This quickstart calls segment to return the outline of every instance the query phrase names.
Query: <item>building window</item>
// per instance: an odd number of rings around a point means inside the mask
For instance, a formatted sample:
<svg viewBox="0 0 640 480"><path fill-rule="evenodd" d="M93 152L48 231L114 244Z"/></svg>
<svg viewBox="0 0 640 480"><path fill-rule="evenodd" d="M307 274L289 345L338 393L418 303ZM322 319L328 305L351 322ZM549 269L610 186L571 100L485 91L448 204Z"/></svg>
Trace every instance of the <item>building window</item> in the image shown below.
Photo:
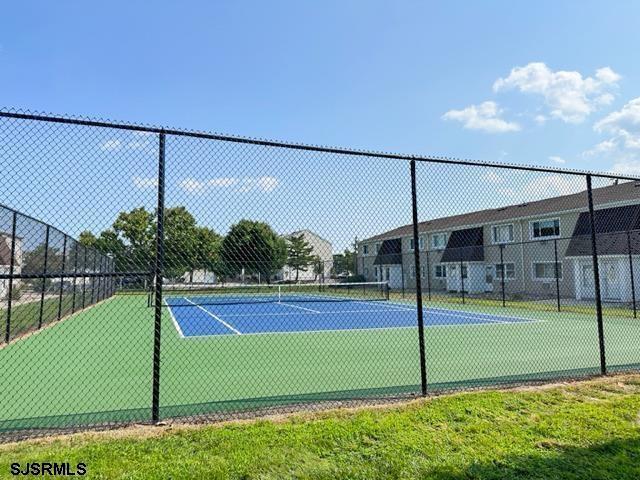
<svg viewBox="0 0 640 480"><path fill-rule="evenodd" d="M416 276L416 270L414 265L410 266L410 278L415 278Z"/></svg>
<svg viewBox="0 0 640 480"><path fill-rule="evenodd" d="M505 280L515 279L515 263L505 263L504 266L505 276ZM496 279L502 279L502 272L503 268L502 264L495 264Z"/></svg>
<svg viewBox="0 0 640 480"><path fill-rule="evenodd" d="M533 264L533 280L552 280L556 278L556 265L557 267L558 275L558 279L562 279L562 263L546 262L537 262Z"/></svg>
<svg viewBox="0 0 640 480"><path fill-rule="evenodd" d="M425 266L421 266L421 278L424 279L425 277Z"/></svg>
<svg viewBox="0 0 640 480"><path fill-rule="evenodd" d="M466 265L464 265L461 267L461 271L462 279L467 279L468 275L468 269Z"/></svg>
<svg viewBox="0 0 640 480"><path fill-rule="evenodd" d="M531 233L532 239L537 239L554 238L560 236L560 219L549 219L547 220L543 220L531 222Z"/></svg>
<svg viewBox="0 0 640 480"><path fill-rule="evenodd" d="M514 228L512 224L508 225L500 225L492 227L492 235L494 244L499 244L510 243L514 241Z"/></svg>
<svg viewBox="0 0 640 480"><path fill-rule="evenodd" d="M378 267L374 267L374 273L376 280L378 277Z"/></svg>
<svg viewBox="0 0 640 480"><path fill-rule="evenodd" d="M376 243L375 244L375 253L378 254L380 249L381 244L378 242Z"/></svg>
<svg viewBox="0 0 640 480"><path fill-rule="evenodd" d="M365 277L368 277L369 273L369 269L367 268L365 268L364 271Z"/></svg>
<svg viewBox="0 0 640 480"><path fill-rule="evenodd" d="M447 241L447 237L446 233L442 233L438 234L435 234L431 236L431 245L433 249L444 249L446 246Z"/></svg>
<svg viewBox="0 0 640 480"><path fill-rule="evenodd" d="M369 251L368 245L363 245L363 255L368 255Z"/></svg>
<svg viewBox="0 0 640 480"><path fill-rule="evenodd" d="M424 250L424 239L423 237L419 237L419 250ZM411 238L409 240L409 247L410 251L413 251L415 247L414 246L414 240L415 239Z"/></svg>
<svg viewBox="0 0 640 480"><path fill-rule="evenodd" d="M434 274L435 278L446 278L447 274L447 272L446 265L435 265L435 270Z"/></svg>

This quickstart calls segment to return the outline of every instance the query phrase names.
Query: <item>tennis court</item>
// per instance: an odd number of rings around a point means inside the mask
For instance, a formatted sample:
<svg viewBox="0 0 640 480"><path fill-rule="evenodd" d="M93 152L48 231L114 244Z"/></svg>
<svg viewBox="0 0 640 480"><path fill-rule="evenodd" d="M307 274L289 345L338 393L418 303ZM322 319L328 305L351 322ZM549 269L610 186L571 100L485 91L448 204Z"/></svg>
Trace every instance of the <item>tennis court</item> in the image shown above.
<svg viewBox="0 0 640 480"><path fill-rule="evenodd" d="M388 301L388 293L384 284L374 282L348 285L281 285L253 288L249 286L228 289L218 288L212 292L172 292L165 300L173 323L181 338L193 338L224 335L243 335L361 330L415 328L417 324L417 311L415 307ZM425 327L439 327L468 325L529 323L537 320L514 316L507 316L433 308L424 308Z"/></svg>

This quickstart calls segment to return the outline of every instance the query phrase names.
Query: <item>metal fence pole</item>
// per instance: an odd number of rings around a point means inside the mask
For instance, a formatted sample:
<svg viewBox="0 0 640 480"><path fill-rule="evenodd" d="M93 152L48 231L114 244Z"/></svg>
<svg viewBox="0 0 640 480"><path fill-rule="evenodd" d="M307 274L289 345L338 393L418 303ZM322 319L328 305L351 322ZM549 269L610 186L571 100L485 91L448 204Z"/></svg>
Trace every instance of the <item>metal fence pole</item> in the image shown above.
<svg viewBox="0 0 640 480"><path fill-rule="evenodd" d="M414 265L416 273L416 294L417 316L419 343L421 386L422 395L426 395L427 391L426 358L425 349L423 307L421 286L420 265L420 257L418 248L414 248ZM410 164L411 182L412 208L413 236L414 246L417 246L419 237L418 230L418 220L416 182L416 167L415 160L411 160Z"/></svg>
<svg viewBox="0 0 640 480"><path fill-rule="evenodd" d="M463 266L463 263L461 259L460 262L460 281L461 293L462 303L464 306L465 302L465 298L464 283Z"/></svg>
<svg viewBox="0 0 640 480"><path fill-rule="evenodd" d="M629 261L630 275L631 284L632 302L633 312L634 318L637 318L637 311L636 296L635 285L634 270L632 254L631 236L630 231L626 232L627 237L628 257Z"/></svg>
<svg viewBox="0 0 640 480"><path fill-rule="evenodd" d="M431 301L431 285L430 274L431 272L430 265L429 250L426 250L426 256L427 284L428 300Z"/></svg>
<svg viewBox="0 0 640 480"><path fill-rule="evenodd" d="M594 281L597 320L600 360L600 366L601 374L605 375L607 372L606 363L603 318L601 293L600 288L600 279L597 248L595 219L593 202L592 181L591 175L586 175L587 186L588 202L590 223L590 227Z"/></svg>
<svg viewBox="0 0 640 480"><path fill-rule="evenodd" d="M500 261L501 283L502 307L506 307L505 283L505 275L506 271L504 261L504 245L500 244Z"/></svg>
<svg viewBox="0 0 640 480"><path fill-rule="evenodd" d="M86 300L85 298L86 296L86 286L87 254L87 250L88 250L86 246L83 246L84 251L83 258L83 275L84 273L82 280L82 309L84 309Z"/></svg>
<svg viewBox="0 0 640 480"><path fill-rule="evenodd" d="M402 281L401 285L402 291L402 297L404 300L405 296L405 280L404 263L402 258L401 261L401 275Z"/></svg>
<svg viewBox="0 0 640 480"><path fill-rule="evenodd" d="M14 210L12 218L11 245L9 272L9 277L7 305L5 337L5 342L9 343L11 336L11 319L12 311L13 289L13 280L15 259L16 241L17 213Z"/></svg>
<svg viewBox="0 0 640 480"><path fill-rule="evenodd" d="M47 224L45 234L45 247L44 254L43 267L42 274L43 272L40 303L39 318L38 325L38 329L42 328L43 321L44 305L46 288L47 280L46 276L48 267L49 241L50 239L50 226Z"/></svg>
<svg viewBox="0 0 640 480"><path fill-rule="evenodd" d="M162 302L163 288L164 252L164 209L165 167L165 133L159 133L158 175L157 214L156 246L155 259L155 294L153 368L152 389L152 422L158 422L160 417L159 413L160 375L161 335Z"/></svg>
<svg viewBox="0 0 640 480"><path fill-rule="evenodd" d="M92 306L96 302L95 297L96 299L96 278L95 276L91 276L90 280L91 284L91 304ZM95 249L92 249L93 253L93 263L92 272L90 273L94 274L97 273L97 257Z"/></svg>
<svg viewBox="0 0 640 480"><path fill-rule="evenodd" d="M556 289L557 311L560 312L561 310L560 292L559 275L558 251L557 244L557 239L554 239L554 267L555 277Z"/></svg>
<svg viewBox="0 0 640 480"><path fill-rule="evenodd" d="M78 258L78 250L79 244L77 243L75 244L74 263L74 273L73 284L72 307L72 313L76 312L75 311L76 303L76 290L77 278L75 275L77 274Z"/></svg>
<svg viewBox="0 0 640 480"><path fill-rule="evenodd" d="M63 240L63 246L62 259L61 272L59 293L58 306L58 312L57 319L60 320L62 316L63 288L64 290L64 276L66 265L66 257L67 237L68 236L64 235Z"/></svg>

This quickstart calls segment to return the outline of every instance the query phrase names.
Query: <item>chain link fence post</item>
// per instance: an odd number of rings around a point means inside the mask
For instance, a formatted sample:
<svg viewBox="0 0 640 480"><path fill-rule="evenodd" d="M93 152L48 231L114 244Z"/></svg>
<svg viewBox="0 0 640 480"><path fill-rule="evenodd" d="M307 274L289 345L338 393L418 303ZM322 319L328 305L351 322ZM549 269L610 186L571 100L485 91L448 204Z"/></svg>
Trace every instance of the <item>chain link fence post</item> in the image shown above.
<svg viewBox="0 0 640 480"><path fill-rule="evenodd" d="M586 175L587 186L588 202L590 225L591 247L594 281L596 308L600 361L600 369L602 375L606 375L607 371L606 363L603 318L599 268L597 248L595 216L593 202L592 179L591 175Z"/></svg>
<svg viewBox="0 0 640 480"><path fill-rule="evenodd" d="M413 252L414 256L414 265L415 269L417 318L418 328L420 363L421 385L422 395L427 395L426 358L425 349L423 307L420 268L420 256L418 248L414 248ZM410 161L411 182L413 235L414 247L417 247L419 235L418 230L418 220L416 182L416 167L415 160Z"/></svg>
<svg viewBox="0 0 640 480"><path fill-rule="evenodd" d="M154 344L153 349L152 405L152 422L157 423L160 418L159 412L160 378L161 334L162 304L164 260L164 232L165 158L165 133L159 133L158 175L157 210L156 235L155 266Z"/></svg>

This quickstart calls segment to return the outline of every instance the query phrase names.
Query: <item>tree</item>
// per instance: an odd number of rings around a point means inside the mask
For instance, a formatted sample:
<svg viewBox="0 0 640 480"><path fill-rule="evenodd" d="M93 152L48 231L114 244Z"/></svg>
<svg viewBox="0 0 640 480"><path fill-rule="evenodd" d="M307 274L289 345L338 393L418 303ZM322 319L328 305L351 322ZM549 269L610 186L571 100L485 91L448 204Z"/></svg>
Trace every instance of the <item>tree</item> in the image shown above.
<svg viewBox="0 0 640 480"><path fill-rule="evenodd" d="M333 266L332 270L334 275L338 275L346 273L348 276L355 272L355 264L356 258L355 253L349 250L350 249L345 249L343 254L337 254L333 255Z"/></svg>
<svg viewBox="0 0 640 480"><path fill-rule="evenodd" d="M155 223L154 214L147 211L143 206L132 210L131 212L121 212L116 219L113 225L113 230L117 236L126 242L128 254L127 259L128 269L151 269L154 256L155 230Z"/></svg>
<svg viewBox="0 0 640 480"><path fill-rule="evenodd" d="M319 276L323 276L324 274L324 263L320 257L316 255L316 256L313 257L313 265L314 281L317 280L318 275Z"/></svg>
<svg viewBox="0 0 640 480"><path fill-rule="evenodd" d="M81 232L78 240L81 245L88 247L94 247L97 240L96 236L91 232L87 230Z"/></svg>
<svg viewBox="0 0 640 480"><path fill-rule="evenodd" d="M307 271L309 265L311 265L314 260L314 256L312 254L313 248L305 239L303 234L292 235L288 238L287 255L288 253L287 264L296 271L295 281L298 281L300 271Z"/></svg>
<svg viewBox="0 0 640 480"><path fill-rule="evenodd" d="M206 227L197 227L195 234L196 259L194 269L201 269L213 272L219 277L224 277L226 273L220 259L220 252L222 241L222 237L214 231Z"/></svg>
<svg viewBox="0 0 640 480"><path fill-rule="evenodd" d="M227 274L238 273L243 269L248 273L261 273L269 282L272 274L283 267L287 260L287 243L274 232L267 223L247 220L242 220L233 226L221 244L220 255L224 270Z"/></svg>

